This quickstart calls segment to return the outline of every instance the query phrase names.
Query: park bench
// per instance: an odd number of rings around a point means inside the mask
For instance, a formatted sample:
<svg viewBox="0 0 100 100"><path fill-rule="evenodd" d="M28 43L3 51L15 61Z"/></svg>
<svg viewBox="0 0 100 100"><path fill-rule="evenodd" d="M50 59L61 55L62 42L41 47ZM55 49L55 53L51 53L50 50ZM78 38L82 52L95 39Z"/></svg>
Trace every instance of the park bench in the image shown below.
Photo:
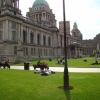
<svg viewBox="0 0 100 100"><path fill-rule="evenodd" d="M36 68L40 68L40 70L45 70L43 69L48 70L49 70L49 66L46 65L48 64L43 65L42 63L40 64L33 65L34 70L36 70Z"/></svg>

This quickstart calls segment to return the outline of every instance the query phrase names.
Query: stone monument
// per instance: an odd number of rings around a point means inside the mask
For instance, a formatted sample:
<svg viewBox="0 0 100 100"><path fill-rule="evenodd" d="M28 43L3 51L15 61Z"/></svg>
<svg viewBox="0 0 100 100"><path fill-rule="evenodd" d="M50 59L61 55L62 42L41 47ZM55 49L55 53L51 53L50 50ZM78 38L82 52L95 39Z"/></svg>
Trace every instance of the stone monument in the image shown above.
<svg viewBox="0 0 100 100"><path fill-rule="evenodd" d="M21 39L19 39L18 42L18 46L17 53L16 62L24 62L24 49L23 48Z"/></svg>

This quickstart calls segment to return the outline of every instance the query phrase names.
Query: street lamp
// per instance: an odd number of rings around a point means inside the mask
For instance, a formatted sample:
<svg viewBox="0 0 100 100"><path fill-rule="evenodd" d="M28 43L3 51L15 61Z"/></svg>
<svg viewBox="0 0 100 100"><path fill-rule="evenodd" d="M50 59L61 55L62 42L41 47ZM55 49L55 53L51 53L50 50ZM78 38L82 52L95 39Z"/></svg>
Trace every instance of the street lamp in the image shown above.
<svg viewBox="0 0 100 100"><path fill-rule="evenodd" d="M65 0L63 0L63 20L64 34L64 46L65 56L65 60L64 73L64 87L65 91L67 89L69 89L69 77L68 73L67 60L67 53L66 40L66 26L65 13Z"/></svg>

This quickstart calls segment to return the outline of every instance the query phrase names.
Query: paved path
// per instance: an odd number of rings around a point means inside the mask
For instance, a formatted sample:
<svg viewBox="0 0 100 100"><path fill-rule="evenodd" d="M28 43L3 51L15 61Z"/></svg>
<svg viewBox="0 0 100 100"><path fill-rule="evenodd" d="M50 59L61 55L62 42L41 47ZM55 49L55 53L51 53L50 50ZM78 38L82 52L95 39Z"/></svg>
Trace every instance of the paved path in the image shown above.
<svg viewBox="0 0 100 100"><path fill-rule="evenodd" d="M71 72L100 72L100 68L68 68L68 71ZM57 72L63 72L64 70L64 68L62 67L49 67L50 70ZM24 70L24 66L11 66L11 70L12 69ZM30 70L34 70L32 66L30 66Z"/></svg>

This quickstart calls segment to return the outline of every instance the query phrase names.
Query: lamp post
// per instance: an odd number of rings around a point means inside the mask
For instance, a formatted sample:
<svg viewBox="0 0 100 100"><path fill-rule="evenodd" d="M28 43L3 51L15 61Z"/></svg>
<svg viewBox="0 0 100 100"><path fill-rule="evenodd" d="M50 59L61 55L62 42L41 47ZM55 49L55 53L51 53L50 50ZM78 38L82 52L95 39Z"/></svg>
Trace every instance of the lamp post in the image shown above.
<svg viewBox="0 0 100 100"><path fill-rule="evenodd" d="M65 60L64 73L64 87L65 91L67 89L69 89L69 77L68 73L67 60L67 53L66 40L66 27L65 14L65 0L63 0L63 20L64 34L64 46L65 56Z"/></svg>

